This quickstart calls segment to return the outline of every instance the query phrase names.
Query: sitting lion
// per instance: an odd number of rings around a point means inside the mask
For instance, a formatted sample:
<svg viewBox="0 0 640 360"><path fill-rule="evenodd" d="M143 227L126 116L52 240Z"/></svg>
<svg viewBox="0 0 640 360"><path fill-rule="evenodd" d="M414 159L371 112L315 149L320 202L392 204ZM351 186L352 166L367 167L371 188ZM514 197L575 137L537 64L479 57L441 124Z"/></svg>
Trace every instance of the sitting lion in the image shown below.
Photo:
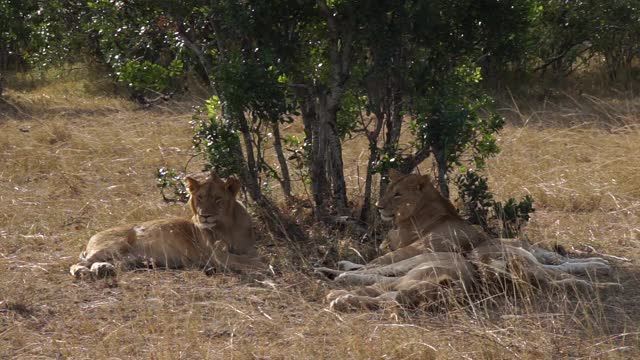
<svg viewBox="0 0 640 360"><path fill-rule="evenodd" d="M382 219L386 221L394 221L395 228L390 231L385 242L392 251L384 256L374 260L374 264L387 264L399 261L428 251L433 252L467 252L480 243L488 239L487 235L461 218L454 206L435 189L428 175L405 175L391 168L389 175L391 181L386 192L376 204Z"/></svg>
<svg viewBox="0 0 640 360"><path fill-rule="evenodd" d="M240 182L232 176L224 182L212 171L187 176L185 180L190 196L188 204L193 214L192 219L173 219L155 220L112 228L98 233L91 237L84 252L80 256L81 262L70 267L70 273L78 278L113 275L115 268L112 262L116 261L128 267L137 267L145 264L156 267L177 268L191 267L202 268L207 270L240 272L263 269L265 266L257 255L255 247L255 237L251 219L245 208L236 198L240 188Z"/></svg>
<svg viewBox="0 0 640 360"><path fill-rule="evenodd" d="M537 287L554 286L570 286L590 289L592 283L575 277L574 275L592 275L609 272L610 268L606 261L600 258L578 259L569 259L556 253L539 248L524 241L512 239L492 239L486 234L461 218L450 201L441 196L428 176L406 175L391 169L388 190L376 205L383 220L394 221L395 228L390 231L385 242L392 251L363 266L345 261L339 262L340 270L317 268L319 272L334 280L335 284L350 286L366 286L353 292L334 290L327 296L332 308L340 309L357 308L374 308L383 303L391 302L414 305L436 301L440 296L440 289L449 288L467 293L476 286L487 287L489 282L525 282ZM616 285L605 282L604 286Z"/></svg>

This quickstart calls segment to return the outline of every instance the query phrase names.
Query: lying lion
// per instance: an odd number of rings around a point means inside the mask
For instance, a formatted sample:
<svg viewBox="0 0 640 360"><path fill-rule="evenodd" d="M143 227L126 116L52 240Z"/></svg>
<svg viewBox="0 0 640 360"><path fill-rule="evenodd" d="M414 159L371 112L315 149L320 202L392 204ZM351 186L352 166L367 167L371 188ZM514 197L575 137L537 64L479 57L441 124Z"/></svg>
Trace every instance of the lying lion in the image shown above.
<svg viewBox="0 0 640 360"><path fill-rule="evenodd" d="M466 294L474 288L490 286L489 282L523 282L539 287L553 286L591 288L593 283L578 278L573 275L593 275L609 272L610 268L606 260L599 258L571 259L516 239L492 239L485 233L463 220L449 201L441 196L432 183L429 176L406 175L391 169L388 190L376 205L383 220L394 221L395 228L390 231L385 242L392 251L363 266L345 261L339 263L340 270L321 268L316 270L332 279L336 284L346 286L365 286L354 291L336 290L330 292L327 297L331 307L342 310L352 308L374 308L388 302L412 305L437 301L446 287ZM616 285L607 283L602 286Z"/></svg>
<svg viewBox="0 0 640 360"><path fill-rule="evenodd" d="M212 171L187 176L185 180L190 196L188 204L193 214L192 220L177 218L151 221L112 228L98 233L91 237L84 252L80 256L81 262L70 267L70 273L77 278L90 277L101 277L115 274L115 261L127 268L134 268L142 265L171 268L202 268L207 270L240 272L263 269L265 266L258 257L255 247L255 237L251 219L245 208L236 198L240 188L239 180L231 177L223 181Z"/></svg>

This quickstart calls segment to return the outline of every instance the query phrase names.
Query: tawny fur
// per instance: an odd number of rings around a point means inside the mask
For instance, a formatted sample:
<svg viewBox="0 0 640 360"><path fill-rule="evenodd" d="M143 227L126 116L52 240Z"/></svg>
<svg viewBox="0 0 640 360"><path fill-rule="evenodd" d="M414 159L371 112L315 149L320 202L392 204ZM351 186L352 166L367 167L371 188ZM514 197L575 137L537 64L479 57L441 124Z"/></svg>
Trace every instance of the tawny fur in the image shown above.
<svg viewBox="0 0 640 360"><path fill-rule="evenodd" d="M179 268L213 268L217 271L243 272L263 269L265 266L258 256L255 247L255 237L251 219L245 208L236 198L240 185L238 179L230 178L223 182L213 171L188 176L185 180L190 194L189 206L193 214L192 220L175 218L171 219L155 220L112 228L98 233L91 237L84 252L80 256L81 262L72 266L70 272L77 277L113 274L115 261L129 269L144 264L156 267Z"/></svg>
<svg viewBox="0 0 640 360"><path fill-rule="evenodd" d="M390 231L384 245L388 245L391 252L374 260L369 266L374 266L393 263L426 252L467 252L480 243L488 239L486 235L460 217L451 203L442 197L432 184L429 176L411 175L405 175L391 169L389 176L391 181L386 192L380 199L376 205L383 219L389 221L394 221L395 228Z"/></svg>

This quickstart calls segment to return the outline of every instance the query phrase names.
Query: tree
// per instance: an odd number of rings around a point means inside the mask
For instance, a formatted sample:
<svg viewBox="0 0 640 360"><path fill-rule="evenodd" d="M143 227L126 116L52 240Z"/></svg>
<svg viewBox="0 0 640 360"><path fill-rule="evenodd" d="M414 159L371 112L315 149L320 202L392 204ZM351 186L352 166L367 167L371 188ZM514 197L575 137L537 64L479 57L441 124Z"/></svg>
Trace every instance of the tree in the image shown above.
<svg viewBox="0 0 640 360"><path fill-rule="evenodd" d="M637 28L620 29L634 21L635 15L617 16L637 0L573 2L521 0L507 2L459 0L452 1L332 0L300 1L169 0L89 1L16 2L5 0L0 3L7 24L0 35L10 40L0 56L10 50L21 54L15 58L49 65L40 54L82 53L102 60L110 69L112 76L127 88L136 100L148 103L151 95L166 95L182 89L180 79L187 70L198 75L211 88L211 96L194 116L194 146L205 154L208 165L225 174L238 174L254 201L266 209L275 209L263 185L266 179L276 179L288 201L294 197L286 152L287 134L282 133L281 125L302 120L305 140L294 156L303 160L310 184L315 217L325 221L350 212L342 155L343 141L354 133L364 133L370 146L360 219L367 220L371 212L375 174L380 174L380 192L385 190L387 169L413 170L426 159L435 159L441 193L448 197L448 174L455 169L482 167L484 160L498 151L494 136L503 123L491 110L491 102L481 87L482 74L495 78L511 67L555 66L560 61L575 65L570 53L584 44L608 58L607 64L628 63L637 55L636 45L629 44ZM401 144L400 135L408 124L412 140ZM584 30L596 22L602 23L594 36ZM590 5L600 15L587 17L585 11ZM55 21L57 17L78 19L75 23ZM268 161L266 154L272 148L276 161Z"/></svg>

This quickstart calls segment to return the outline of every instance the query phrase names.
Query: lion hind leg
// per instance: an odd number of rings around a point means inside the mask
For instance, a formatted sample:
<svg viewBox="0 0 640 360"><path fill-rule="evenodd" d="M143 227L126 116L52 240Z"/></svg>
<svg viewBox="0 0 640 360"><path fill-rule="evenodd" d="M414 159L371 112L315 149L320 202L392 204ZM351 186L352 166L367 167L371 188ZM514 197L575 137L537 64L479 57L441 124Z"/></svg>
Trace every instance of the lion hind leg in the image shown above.
<svg viewBox="0 0 640 360"><path fill-rule="evenodd" d="M603 258L597 257L590 257L588 258L566 258L565 262L572 263L591 262L597 262L605 264L609 264L609 261Z"/></svg>
<svg viewBox="0 0 640 360"><path fill-rule="evenodd" d="M577 275L584 275L609 274L611 270L610 266L604 263L598 262L567 262L562 264L554 265L542 265L545 269Z"/></svg>
<svg viewBox="0 0 640 360"><path fill-rule="evenodd" d="M358 275L376 275L388 277L398 277L404 275L416 266L428 261L432 261L434 257L434 253L428 253L419 255L394 263L386 265L380 265L376 267L369 267L363 266L346 261L342 261L338 263L339 270L332 269L324 267L318 267L314 269L317 272L322 274L332 280L347 272L351 272ZM352 265L356 265L356 269L350 269Z"/></svg>
<svg viewBox="0 0 640 360"><path fill-rule="evenodd" d="M564 278L566 279L552 280L548 281L548 284L556 287L560 287L566 289L574 289L579 291L588 292L593 291L593 285L588 281L576 278Z"/></svg>
<svg viewBox="0 0 640 360"><path fill-rule="evenodd" d="M358 270L364 268L365 265L353 263L354 262L343 260L345 261L339 261L337 264L339 269L343 271L351 271Z"/></svg>
<svg viewBox="0 0 640 360"><path fill-rule="evenodd" d="M396 262L386 265L375 267L361 269L356 272L360 273L373 274L398 277L405 275L417 266L425 263L429 263L442 260L442 259L454 261L456 254L450 253L421 253L421 254Z"/></svg>
<svg viewBox="0 0 640 360"><path fill-rule="evenodd" d="M585 292L591 292L595 289L608 289L613 288L617 290L623 290L622 284L615 282L592 282L588 280L580 279L572 275L564 274L563 278L551 280L550 279L549 284L558 287L567 288Z"/></svg>
<svg viewBox="0 0 640 360"><path fill-rule="evenodd" d="M364 286L376 284L387 284L393 282L398 279L394 277L389 277L375 274L371 274L352 272L343 272L334 279L335 283L342 285L359 285Z"/></svg>
<svg viewBox="0 0 640 360"><path fill-rule="evenodd" d="M599 257L579 258L569 258L558 253L540 248L535 248L530 251L537 259L540 263L548 265L557 265L565 263L597 263L608 264L609 262L605 259Z"/></svg>
<svg viewBox="0 0 640 360"><path fill-rule="evenodd" d="M336 270L323 267L314 268L317 271L332 279L346 272L353 272L357 274L368 274L384 276L398 277L406 274L417 266L423 263L436 260L443 254L439 253L427 253L411 257L407 259L386 265L379 265L375 267L369 267L351 263L347 261L342 261L338 263L340 270ZM349 264L357 265L358 268L350 270L343 268L345 267L349 268ZM348 263L346 265L340 263Z"/></svg>

